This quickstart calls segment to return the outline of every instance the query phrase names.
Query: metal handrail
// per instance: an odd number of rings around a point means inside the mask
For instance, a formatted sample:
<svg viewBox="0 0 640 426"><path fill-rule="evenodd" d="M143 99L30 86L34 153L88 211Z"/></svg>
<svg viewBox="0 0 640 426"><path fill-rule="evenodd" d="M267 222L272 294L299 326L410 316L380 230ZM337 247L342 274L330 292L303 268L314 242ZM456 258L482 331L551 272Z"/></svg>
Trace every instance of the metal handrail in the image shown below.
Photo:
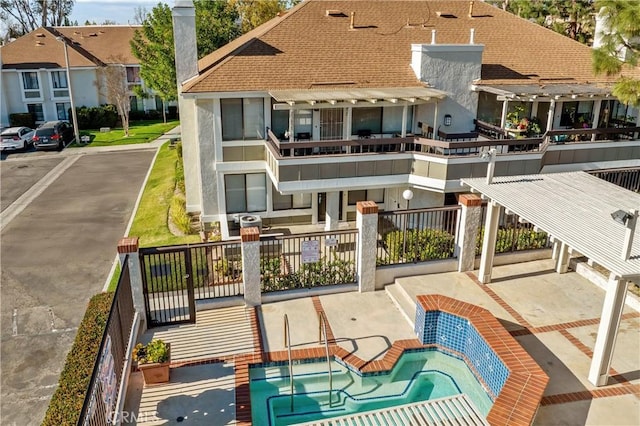
<svg viewBox="0 0 640 426"><path fill-rule="evenodd" d="M333 406L332 405L332 371L329 352L327 331L326 330L326 317L323 311L318 311L319 329L319 344L322 343L322 335L324 334L325 351L327 360L327 364L329 376L329 407Z"/></svg>
<svg viewBox="0 0 640 426"><path fill-rule="evenodd" d="M292 413L294 410L294 384L292 363L292 359L290 343L290 334L289 323L287 314L284 314L284 332L285 346L288 350L289 371L290 381L291 408L290 409Z"/></svg>

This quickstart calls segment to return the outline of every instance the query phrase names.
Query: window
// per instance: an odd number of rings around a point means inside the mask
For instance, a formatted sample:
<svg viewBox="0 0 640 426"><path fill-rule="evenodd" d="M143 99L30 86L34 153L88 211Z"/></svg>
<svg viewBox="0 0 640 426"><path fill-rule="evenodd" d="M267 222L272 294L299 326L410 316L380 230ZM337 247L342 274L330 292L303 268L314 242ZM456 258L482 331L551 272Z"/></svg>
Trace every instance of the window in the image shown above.
<svg viewBox="0 0 640 426"><path fill-rule="evenodd" d="M560 126L564 126L577 128L590 127L591 125L593 105L593 101L572 101L570 102L563 102Z"/></svg>
<svg viewBox="0 0 640 426"><path fill-rule="evenodd" d="M264 102L262 98L234 98L230 99L220 99L221 108L222 130L223 140L248 140L263 139L265 130L264 119Z"/></svg>
<svg viewBox="0 0 640 426"><path fill-rule="evenodd" d="M289 124L289 110L274 110L272 105L276 102L272 99L271 127L273 134L280 139L285 139L284 136L285 132L288 130Z"/></svg>
<svg viewBox="0 0 640 426"><path fill-rule="evenodd" d="M402 134L402 124L403 106L396 106L394 107L383 107L382 124L382 133ZM406 131L411 132L412 128L413 111L413 107L411 106L407 108L407 114Z"/></svg>
<svg viewBox="0 0 640 426"><path fill-rule="evenodd" d="M348 205L356 205L357 202L362 201L373 201L377 203L384 203L384 189L372 189L368 190L360 190L348 191Z"/></svg>
<svg viewBox="0 0 640 426"><path fill-rule="evenodd" d="M274 187L272 192L273 198L273 210L285 210L294 209L311 208L312 199L311 193L301 193L290 195L283 195L278 192Z"/></svg>
<svg viewBox="0 0 640 426"><path fill-rule="evenodd" d="M51 79L53 91L53 98L67 97L69 96L67 76L65 71L52 71L51 74Z"/></svg>
<svg viewBox="0 0 640 426"><path fill-rule="evenodd" d="M60 120L69 120L69 111L71 107L70 103L56 103L57 118Z"/></svg>
<svg viewBox="0 0 640 426"><path fill-rule="evenodd" d="M136 112L142 110L140 103L137 97L138 96L133 95L131 96L130 97L130 111Z"/></svg>
<svg viewBox="0 0 640 426"><path fill-rule="evenodd" d="M38 77L38 73L34 71L30 72L23 72L22 75L24 94L24 98L42 98L40 91Z"/></svg>
<svg viewBox="0 0 640 426"><path fill-rule="evenodd" d="M141 81L139 74L139 68L137 67L126 67L127 82L130 83L140 83Z"/></svg>
<svg viewBox="0 0 640 426"><path fill-rule="evenodd" d="M381 133L382 115L382 107L376 107L374 108L353 108L352 113L352 134L358 134L358 131L368 130L372 133Z"/></svg>
<svg viewBox="0 0 640 426"><path fill-rule="evenodd" d="M225 175L225 192L227 213L236 213L266 211L266 173L253 173L255 174L237 175Z"/></svg>
<svg viewBox="0 0 640 426"><path fill-rule="evenodd" d="M44 121L44 116L42 104L27 104L28 112L32 114L34 118L35 121Z"/></svg>

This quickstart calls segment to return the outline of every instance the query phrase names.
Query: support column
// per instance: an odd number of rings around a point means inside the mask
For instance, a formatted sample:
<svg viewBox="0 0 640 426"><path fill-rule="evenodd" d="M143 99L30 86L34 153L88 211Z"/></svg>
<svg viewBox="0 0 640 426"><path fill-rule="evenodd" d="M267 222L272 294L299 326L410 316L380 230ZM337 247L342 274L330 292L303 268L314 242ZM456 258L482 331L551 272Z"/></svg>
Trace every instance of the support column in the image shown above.
<svg viewBox="0 0 640 426"><path fill-rule="evenodd" d="M552 250L552 260L557 261L561 244L557 239L553 239L552 242L553 243Z"/></svg>
<svg viewBox="0 0 640 426"><path fill-rule="evenodd" d="M547 131L552 130L553 126L554 119L555 113L555 109L556 103L555 99L551 99L548 114L545 131Z"/></svg>
<svg viewBox="0 0 640 426"><path fill-rule="evenodd" d="M614 349L617 335L624 306L627 288L625 280L615 277L614 274L610 274L601 317L596 340L594 348L592 361L589 373L588 379L594 386L603 386L607 384Z"/></svg>
<svg viewBox="0 0 640 426"><path fill-rule="evenodd" d="M568 271L569 263L569 247L565 242L561 242L556 265L556 272L560 274L566 273Z"/></svg>
<svg viewBox="0 0 640 426"><path fill-rule="evenodd" d="M360 292L375 291L376 254L377 248L378 212L378 207L376 203L372 201L357 202L357 209L356 226L358 230L357 259L357 276Z"/></svg>
<svg viewBox="0 0 640 426"><path fill-rule="evenodd" d="M482 213L482 198L476 194L462 194L459 198L459 203L461 207L461 212L460 225L458 231L457 255L458 259L458 272L472 271L475 267L476 247L476 243L478 231L481 225Z"/></svg>
<svg viewBox="0 0 640 426"><path fill-rule="evenodd" d="M491 276L498 228L499 216L501 206L493 201L491 201L488 205L484 230L482 252L478 277L481 283L486 284L491 281Z"/></svg>
<svg viewBox="0 0 640 426"><path fill-rule="evenodd" d="M259 227L250 227L241 229L242 271L244 287L244 296L245 304L249 306L257 306L261 304L260 267L260 252Z"/></svg>
<svg viewBox="0 0 640 426"><path fill-rule="evenodd" d="M501 128L504 129L506 124L506 118L508 111L508 100L505 99L503 102L503 106L501 116Z"/></svg>
<svg viewBox="0 0 640 426"><path fill-rule="evenodd" d="M138 237L127 237L119 239L117 249L121 270L124 269L125 258L127 261L127 265L129 269L129 273L133 303L135 309L142 319L146 319L146 313L143 292L143 282L139 254L139 241Z"/></svg>
<svg viewBox="0 0 640 426"><path fill-rule="evenodd" d="M289 116L288 137L288 141L291 143L295 142L294 141L294 116L295 112L293 108L292 107L289 111Z"/></svg>
<svg viewBox="0 0 640 426"><path fill-rule="evenodd" d="M325 231L330 231L337 230L339 226L339 209L340 211L339 200L340 202L339 192L333 191L335 192L326 192L326 202L325 225Z"/></svg>
<svg viewBox="0 0 640 426"><path fill-rule="evenodd" d="M593 129L597 129L598 128L600 112L601 110L602 100L600 99L595 101L594 108L592 112L592 124L591 128ZM595 142L596 140L596 134L593 134L590 141Z"/></svg>

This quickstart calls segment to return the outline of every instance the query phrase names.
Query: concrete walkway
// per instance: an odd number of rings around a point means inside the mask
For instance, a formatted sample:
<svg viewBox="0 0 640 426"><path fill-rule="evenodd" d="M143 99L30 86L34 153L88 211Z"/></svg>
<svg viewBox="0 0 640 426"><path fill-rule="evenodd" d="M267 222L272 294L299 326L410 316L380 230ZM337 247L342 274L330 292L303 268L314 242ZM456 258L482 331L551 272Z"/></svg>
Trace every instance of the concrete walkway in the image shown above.
<svg viewBox="0 0 640 426"><path fill-rule="evenodd" d="M550 378L534 425L640 425L640 313L631 309L626 310L621 324L612 367L612 377L608 386L596 388L586 381L605 291L575 273L559 275L552 271L552 261L545 260L504 266L494 268L494 283L481 286L473 273L446 273L403 278L383 291L368 293L347 293L266 304L256 309L253 341L260 340L250 353L257 354L284 350L283 317L286 312L290 322L293 349L318 348L318 311L322 310L328 319L330 333L338 346L366 361L379 360L394 341L413 338L413 315L416 295L437 293L456 298L484 307L491 311L547 373ZM166 385L136 388L142 398L129 397L128 410L144 410L145 414L155 413L149 424L179 424L177 413L190 411L224 413L209 424L236 424L235 416L227 417L232 395L219 392L230 388L203 382L215 375L223 384L228 382L224 373L217 370L228 365L214 362L210 365L198 366L201 376L190 370L191 379L175 376L181 383L178 391L175 380ZM184 410L178 409L185 399L175 399L176 391L191 395ZM220 353L224 347L210 347L211 353ZM182 374L182 370L197 367L179 367L172 371ZM196 400L201 404L196 410L191 403ZM249 339L243 332L238 338ZM151 396L163 394L164 399ZM198 316L208 315L198 311Z"/></svg>

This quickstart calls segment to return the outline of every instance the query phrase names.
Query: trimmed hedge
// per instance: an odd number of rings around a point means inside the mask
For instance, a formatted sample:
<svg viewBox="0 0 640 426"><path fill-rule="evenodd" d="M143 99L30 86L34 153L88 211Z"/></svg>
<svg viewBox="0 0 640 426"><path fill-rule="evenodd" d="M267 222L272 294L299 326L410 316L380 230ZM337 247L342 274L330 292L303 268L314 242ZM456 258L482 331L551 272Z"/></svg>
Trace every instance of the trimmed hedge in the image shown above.
<svg viewBox="0 0 640 426"><path fill-rule="evenodd" d="M26 113L15 113L9 114L9 121L11 127L19 127L24 126L32 128L35 128L36 125L34 115L28 112Z"/></svg>
<svg viewBox="0 0 640 426"><path fill-rule="evenodd" d="M76 425L79 418L95 364L113 300L114 293L102 293L95 296L90 300L83 319L80 325L71 349L67 356L65 364L60 376L58 387L53 395L43 422L42 426Z"/></svg>
<svg viewBox="0 0 640 426"><path fill-rule="evenodd" d="M401 258L406 262L446 259L452 257L454 252L454 236L445 231L434 229L426 229L422 230L407 230L406 239L402 231L393 231L387 234L385 238L385 242L389 255L390 260L396 264Z"/></svg>
<svg viewBox="0 0 640 426"><path fill-rule="evenodd" d="M102 127L115 127L118 123L118 115L116 107L114 105L106 104L98 107L89 107L83 106L76 109L78 124L79 129L98 129Z"/></svg>
<svg viewBox="0 0 640 426"><path fill-rule="evenodd" d="M548 241L548 235L544 232L540 231L536 231L532 228L520 227L522 228L500 228L497 233L495 254L517 251L539 249L546 248ZM476 243L476 255L480 255L482 250L484 230L483 226L477 234Z"/></svg>

